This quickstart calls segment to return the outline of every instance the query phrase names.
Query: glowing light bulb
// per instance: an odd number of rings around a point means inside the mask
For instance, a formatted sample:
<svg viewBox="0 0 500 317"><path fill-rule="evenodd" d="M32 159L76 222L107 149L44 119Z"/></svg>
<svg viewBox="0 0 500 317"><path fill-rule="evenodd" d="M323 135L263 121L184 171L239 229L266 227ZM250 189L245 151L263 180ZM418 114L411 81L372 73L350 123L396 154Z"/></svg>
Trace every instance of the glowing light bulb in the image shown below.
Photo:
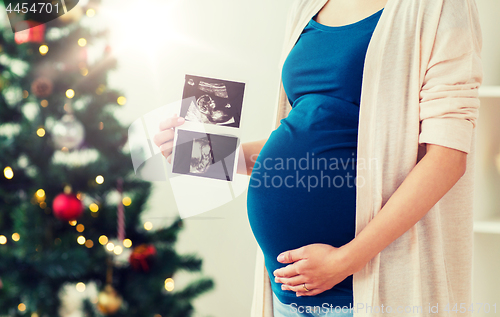
<svg viewBox="0 0 500 317"><path fill-rule="evenodd" d="M82 47L86 46L87 42L88 41L84 38L80 38L78 41L78 45L81 47Z"/></svg>
<svg viewBox="0 0 500 317"><path fill-rule="evenodd" d="M99 243L102 245L106 245L108 243L108 239L105 235L101 235L99 238Z"/></svg>
<svg viewBox="0 0 500 317"><path fill-rule="evenodd" d="M9 166L8 166L4 168L4 177L7 179L12 179L14 175L12 168Z"/></svg>
<svg viewBox="0 0 500 317"><path fill-rule="evenodd" d="M120 246L115 246L113 250L113 251L116 255L120 255L123 251L123 248Z"/></svg>
<svg viewBox="0 0 500 317"><path fill-rule="evenodd" d="M12 240L17 242L18 241L20 240L20 236L19 233L13 233L12 236Z"/></svg>
<svg viewBox="0 0 500 317"><path fill-rule="evenodd" d="M46 132L45 133L45 129L44 128L40 128L36 130L38 131L36 132L39 137L44 137Z"/></svg>
<svg viewBox="0 0 500 317"><path fill-rule="evenodd" d="M76 226L77 225L77 221L75 220L71 220L73 221L69 221L69 224L72 226Z"/></svg>
<svg viewBox="0 0 500 317"><path fill-rule="evenodd" d="M95 10L91 8L86 11L86 15L89 17L94 17L96 12L95 11Z"/></svg>
<svg viewBox="0 0 500 317"><path fill-rule="evenodd" d="M98 205L94 203L93 203L89 205L89 210L90 208L91 212L97 212L99 209Z"/></svg>
<svg viewBox="0 0 500 317"><path fill-rule="evenodd" d="M46 45L42 45L39 47L39 51L42 56L47 54L49 50L49 47Z"/></svg>
<svg viewBox="0 0 500 317"><path fill-rule="evenodd" d="M124 241L123 239L123 244L125 248L130 248L132 245L132 241L129 239L125 239Z"/></svg>
<svg viewBox="0 0 500 317"><path fill-rule="evenodd" d="M117 102L118 104L123 106L124 105L126 104L127 100L124 96L120 96L119 98L118 96Z"/></svg>
<svg viewBox="0 0 500 317"><path fill-rule="evenodd" d="M36 196L40 198L45 197L45 191L43 189L39 189L38 191L37 189Z"/></svg>
<svg viewBox="0 0 500 317"><path fill-rule="evenodd" d="M126 206L130 206L132 202L131 198L129 197L124 197L122 200L123 205Z"/></svg>
<svg viewBox="0 0 500 317"><path fill-rule="evenodd" d="M165 289L170 292L171 291L173 291L174 287L174 280L171 278L167 278L165 281Z"/></svg>
<svg viewBox="0 0 500 317"><path fill-rule="evenodd" d="M153 228L153 224L151 222L148 222L144 223L144 226L145 230L149 230L148 231L152 229Z"/></svg>
<svg viewBox="0 0 500 317"><path fill-rule="evenodd" d="M104 177L102 175L98 175L95 179L96 183L98 184L102 184L104 181Z"/></svg>
<svg viewBox="0 0 500 317"><path fill-rule="evenodd" d="M106 249L111 252L112 251L113 251L115 247L113 243L109 242L106 246Z"/></svg>
<svg viewBox="0 0 500 317"><path fill-rule="evenodd" d="M83 236L79 236L77 239L78 244L83 245L85 244L86 240L87 239Z"/></svg>
<svg viewBox="0 0 500 317"><path fill-rule="evenodd" d="M80 282L76 284L76 290L79 292L84 292L86 288L86 285L84 283Z"/></svg>
<svg viewBox="0 0 500 317"><path fill-rule="evenodd" d="M70 99L72 99L75 95L75 91L72 89L68 89L66 92L66 97Z"/></svg>

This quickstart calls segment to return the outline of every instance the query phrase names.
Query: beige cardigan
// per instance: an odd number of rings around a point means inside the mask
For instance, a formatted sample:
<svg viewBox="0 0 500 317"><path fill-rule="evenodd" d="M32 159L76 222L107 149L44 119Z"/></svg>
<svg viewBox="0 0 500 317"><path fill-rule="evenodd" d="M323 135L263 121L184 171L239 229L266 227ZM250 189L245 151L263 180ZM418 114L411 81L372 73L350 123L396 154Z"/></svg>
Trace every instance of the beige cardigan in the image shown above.
<svg viewBox="0 0 500 317"><path fill-rule="evenodd" d="M393 314L397 313L398 306L421 306L423 311L406 312L403 316L450 316L450 312L444 311L447 303L451 312L457 302L456 311L463 302L468 311L471 302L473 235L473 214L472 210L475 125L479 109L478 89L482 81L482 68L481 57L482 37L475 0L388 0L371 40L366 56L361 98L358 143L358 177L365 180L365 186L357 186L356 223L356 235L360 232L382 207L425 153L425 142L468 152L467 171L450 191L414 226L375 257L360 271L353 275L354 306L361 308L354 311L354 316L377 316L376 307L391 306ZM293 5L289 15L281 65L310 19L323 7L327 0L298 0ZM272 292L262 253L258 247L256 262L254 294L251 313L251 317L272 317ZM280 81L277 123L288 114L290 106ZM433 306L439 303L438 314L429 314L429 303ZM471 316L471 312L467 311L456 315ZM374 308L371 314L368 305ZM374 163L370 169L368 162Z"/></svg>

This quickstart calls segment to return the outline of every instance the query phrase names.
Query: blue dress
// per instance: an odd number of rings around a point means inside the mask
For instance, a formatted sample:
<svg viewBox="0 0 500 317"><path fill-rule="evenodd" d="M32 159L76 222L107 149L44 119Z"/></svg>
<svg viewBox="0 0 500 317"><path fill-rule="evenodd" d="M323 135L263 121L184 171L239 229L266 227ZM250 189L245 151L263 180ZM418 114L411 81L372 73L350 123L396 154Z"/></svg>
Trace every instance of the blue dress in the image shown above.
<svg viewBox="0 0 500 317"><path fill-rule="evenodd" d="M280 289L282 284L274 282L273 271L287 265L277 262L277 256L282 252L315 243L321 243L339 247L351 241L355 235L356 185L356 163L359 110L364 61L368 44L383 9L370 16L353 24L337 27L325 26L315 21L314 16L305 28L285 61L282 71L282 82L292 108L288 116L281 120L280 126L272 132L255 162L248 189L247 204L249 222L254 235L264 254L266 268L269 274L273 292L282 303L289 304L320 306L325 303L335 306L351 306L353 301L352 275L330 289L315 296L296 297L295 292Z"/></svg>

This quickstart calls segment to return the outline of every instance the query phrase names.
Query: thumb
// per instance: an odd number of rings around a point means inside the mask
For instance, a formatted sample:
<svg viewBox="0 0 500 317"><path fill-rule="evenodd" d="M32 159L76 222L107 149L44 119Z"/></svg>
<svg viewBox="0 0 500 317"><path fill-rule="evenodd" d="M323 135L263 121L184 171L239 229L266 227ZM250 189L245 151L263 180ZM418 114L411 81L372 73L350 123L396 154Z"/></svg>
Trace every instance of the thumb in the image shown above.
<svg viewBox="0 0 500 317"><path fill-rule="evenodd" d="M302 259L303 255L304 247L300 248L283 252L282 253L278 255L277 261L281 263L290 263L295 262Z"/></svg>

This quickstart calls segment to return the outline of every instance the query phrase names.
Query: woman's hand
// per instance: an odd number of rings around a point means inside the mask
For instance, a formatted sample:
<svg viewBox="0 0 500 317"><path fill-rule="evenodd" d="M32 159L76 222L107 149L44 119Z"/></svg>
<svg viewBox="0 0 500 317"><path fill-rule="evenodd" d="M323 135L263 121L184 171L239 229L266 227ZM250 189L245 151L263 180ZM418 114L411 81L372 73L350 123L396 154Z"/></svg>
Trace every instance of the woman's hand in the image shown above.
<svg viewBox="0 0 500 317"><path fill-rule="evenodd" d="M175 127L182 125L186 120L176 114L175 115L161 122L159 128L161 131L154 135L153 142L159 147L162 154L167 160L171 164L171 156L173 144L174 133Z"/></svg>
<svg viewBox="0 0 500 317"><path fill-rule="evenodd" d="M293 263L273 272L276 283L282 283L282 289L296 292L296 296L311 296L319 294L331 288L342 281L347 277L353 274L353 259L349 255L346 248L336 248L330 245L317 243L312 244L296 249L283 252L278 257L278 262L283 263ZM304 282L309 291L304 290Z"/></svg>

